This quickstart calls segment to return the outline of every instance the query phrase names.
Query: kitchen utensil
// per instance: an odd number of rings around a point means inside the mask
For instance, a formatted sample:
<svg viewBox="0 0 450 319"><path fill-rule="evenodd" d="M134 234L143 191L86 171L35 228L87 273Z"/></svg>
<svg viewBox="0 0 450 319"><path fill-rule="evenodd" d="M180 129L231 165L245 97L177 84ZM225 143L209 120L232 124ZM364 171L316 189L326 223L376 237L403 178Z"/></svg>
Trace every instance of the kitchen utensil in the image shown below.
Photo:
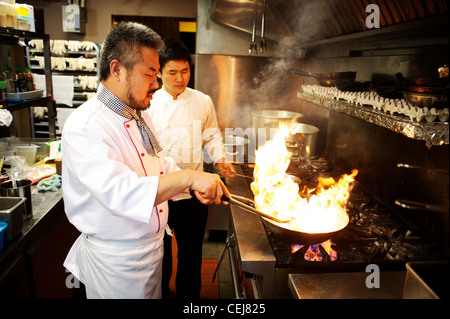
<svg viewBox="0 0 450 319"><path fill-rule="evenodd" d="M247 138L231 135L223 137L223 142L225 150L225 157L228 162L239 163L243 163L245 159L248 155L248 149L249 141Z"/></svg>
<svg viewBox="0 0 450 319"><path fill-rule="evenodd" d="M420 166L403 163L399 163L398 162L397 167L401 168L405 168L421 170L427 170L442 173L449 173L449 169L431 168Z"/></svg>
<svg viewBox="0 0 450 319"><path fill-rule="evenodd" d="M298 244L309 245L321 243L329 239L346 227L346 225L340 229L331 232L323 233L309 233L288 229L288 224L295 218L291 218L287 220L280 220L277 218L262 212L254 208L255 206L253 200L232 194L230 199L224 196L221 198L223 200L240 207L250 212L261 216L264 224L277 237L281 240L289 244ZM275 224L277 223L282 224L282 225Z"/></svg>
<svg viewBox="0 0 450 319"><path fill-rule="evenodd" d="M368 90L372 83L371 81L353 81L355 82L347 81L336 81L336 86L339 90L343 91L356 92L360 92Z"/></svg>
<svg viewBox="0 0 450 319"><path fill-rule="evenodd" d="M6 237L8 240L12 240L22 231L23 223L23 215L25 210L25 206L26 198L18 197L0 197L0 221L8 223L8 228L6 231Z"/></svg>
<svg viewBox="0 0 450 319"><path fill-rule="evenodd" d="M292 152L293 156L298 156L302 158L309 158L314 156L316 151L316 144L319 131L319 128L309 124L297 123L294 127L290 134L286 138L286 146L288 150Z"/></svg>
<svg viewBox="0 0 450 319"><path fill-rule="evenodd" d="M437 205L407 200L401 199L396 199L395 204L404 208L412 210L426 210L438 212L449 212L449 207L447 207L443 205Z"/></svg>
<svg viewBox="0 0 450 319"><path fill-rule="evenodd" d="M252 117L252 127L256 134L257 145L262 145L270 138L270 134L267 134L267 128L279 128L279 122L288 124L292 122L297 122L303 117L302 113L295 112L283 110L259 110L251 113ZM264 137L260 135L262 131L265 135Z"/></svg>
<svg viewBox="0 0 450 319"><path fill-rule="evenodd" d="M23 217L24 220L27 220L33 217L32 210L32 202L31 185L32 181L27 179L23 179L19 180L15 180L16 184L15 188L12 181L3 182L0 186L0 193L2 196L13 197L22 197L26 198L25 207Z"/></svg>
<svg viewBox="0 0 450 319"><path fill-rule="evenodd" d="M230 172L230 174L236 176L245 178L252 179L253 181L253 177L252 176L242 175L244 174L239 174L234 172Z"/></svg>
<svg viewBox="0 0 450 319"><path fill-rule="evenodd" d="M441 109L449 106L448 99L448 95L433 94L429 94L409 92L403 91L403 95L406 100L411 103L420 107L436 108Z"/></svg>
<svg viewBox="0 0 450 319"><path fill-rule="evenodd" d="M320 85L330 87L336 86L336 82L345 83L353 83L355 80L357 72L350 71L348 72L342 72L322 73L314 74L300 70L294 70L295 74L303 76L310 77L317 79Z"/></svg>

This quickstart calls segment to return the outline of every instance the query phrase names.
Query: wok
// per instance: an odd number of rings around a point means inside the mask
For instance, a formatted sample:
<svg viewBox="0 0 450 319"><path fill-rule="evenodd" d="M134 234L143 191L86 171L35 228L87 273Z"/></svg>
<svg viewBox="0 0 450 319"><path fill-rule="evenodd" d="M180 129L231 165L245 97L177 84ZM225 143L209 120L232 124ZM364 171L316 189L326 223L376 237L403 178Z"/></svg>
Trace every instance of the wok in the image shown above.
<svg viewBox="0 0 450 319"><path fill-rule="evenodd" d="M323 242L331 238L345 227L335 231L324 233L310 233L293 230L288 228L288 224L293 218L286 220L282 220L262 212L254 208L255 206L253 200L244 197L233 195L229 198L223 195L222 200L238 206L250 212L258 215L262 217L263 224L274 234L274 236L284 243L292 245L296 244L311 245ZM282 226L286 225L286 227Z"/></svg>
<svg viewBox="0 0 450 319"><path fill-rule="evenodd" d="M354 83L356 76L356 72L348 71L350 72L342 72L324 73L312 74L312 73L299 70L294 70L295 74L303 76L315 78L318 80L319 84L323 86L330 87L336 86L336 83Z"/></svg>
<svg viewBox="0 0 450 319"><path fill-rule="evenodd" d="M397 73L396 77L401 86L404 98L409 102L420 107L437 108L441 108L448 107L448 96L450 92L449 85L449 78L427 77L423 77L403 78L402 73Z"/></svg>

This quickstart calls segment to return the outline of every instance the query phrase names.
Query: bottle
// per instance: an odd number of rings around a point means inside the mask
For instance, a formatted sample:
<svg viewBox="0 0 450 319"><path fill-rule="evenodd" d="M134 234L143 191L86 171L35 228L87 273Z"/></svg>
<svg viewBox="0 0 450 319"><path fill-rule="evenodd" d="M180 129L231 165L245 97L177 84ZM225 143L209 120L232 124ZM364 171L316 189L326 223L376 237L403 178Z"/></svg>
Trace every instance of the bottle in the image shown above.
<svg viewBox="0 0 450 319"><path fill-rule="evenodd" d="M5 67L5 69L4 74L6 82L6 87L7 93L15 93L15 87L14 76L11 70L7 64Z"/></svg>
<svg viewBox="0 0 450 319"><path fill-rule="evenodd" d="M3 71L1 74L0 72L0 101L4 101L7 99L6 92L7 94L6 87L6 79Z"/></svg>
<svg viewBox="0 0 450 319"><path fill-rule="evenodd" d="M31 91L35 90L34 83L34 79L30 68L27 63L26 65L24 75L26 83L26 89L27 91Z"/></svg>
<svg viewBox="0 0 450 319"><path fill-rule="evenodd" d="M15 89L17 93L24 92L26 91L26 84L24 75L19 65L16 66L15 83Z"/></svg>

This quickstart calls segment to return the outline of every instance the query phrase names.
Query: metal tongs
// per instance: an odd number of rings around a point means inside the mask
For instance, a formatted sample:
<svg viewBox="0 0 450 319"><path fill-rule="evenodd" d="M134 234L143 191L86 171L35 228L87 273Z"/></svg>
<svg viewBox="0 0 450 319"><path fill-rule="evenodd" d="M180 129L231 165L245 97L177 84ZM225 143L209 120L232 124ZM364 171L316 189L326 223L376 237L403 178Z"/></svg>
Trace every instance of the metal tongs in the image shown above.
<svg viewBox="0 0 450 319"><path fill-rule="evenodd" d="M248 198L232 194L230 199L224 195L222 196L221 200L240 207L250 212L258 215L270 220L280 223L287 223L291 222L294 218L290 218L287 220L282 220L270 215L260 211L255 208L256 206L253 200ZM190 189L190 195L194 197L195 197L194 191Z"/></svg>

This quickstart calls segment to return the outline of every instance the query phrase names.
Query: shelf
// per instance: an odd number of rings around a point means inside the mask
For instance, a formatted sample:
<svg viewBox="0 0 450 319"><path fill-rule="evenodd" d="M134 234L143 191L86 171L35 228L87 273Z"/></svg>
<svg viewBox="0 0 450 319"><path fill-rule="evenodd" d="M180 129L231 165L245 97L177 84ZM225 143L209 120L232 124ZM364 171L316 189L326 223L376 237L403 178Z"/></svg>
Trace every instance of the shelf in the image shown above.
<svg viewBox="0 0 450 319"><path fill-rule="evenodd" d="M18 45L22 46L27 40L36 39L43 39L43 53L46 64L44 72L46 81L45 88L48 96L37 98L29 99L22 102L11 102L3 104L3 108L13 112L21 109L28 108L38 105L46 105L48 110L49 117L48 122L48 134L50 138L54 138L56 134L55 123L55 106L52 98L53 94L52 79L50 65L50 38L48 34L42 33L19 30L17 29L0 27L0 46L7 45ZM32 136L34 136L33 129L32 130Z"/></svg>
<svg viewBox="0 0 450 319"><path fill-rule="evenodd" d="M407 116L389 114L376 110L370 106L356 105L342 100L338 100L317 96L311 94L298 92L297 95L298 98L315 104L337 112L344 113L348 115L385 128L397 133L402 134L407 137L418 140L424 140L429 148L432 146L449 144L449 126L448 122L417 122L411 121Z"/></svg>
<svg viewBox="0 0 450 319"><path fill-rule="evenodd" d="M3 105L3 108L8 110L12 112L12 111L16 111L25 108L42 104L46 104L52 98L47 96L48 97L43 97L31 99L21 102L8 102Z"/></svg>

